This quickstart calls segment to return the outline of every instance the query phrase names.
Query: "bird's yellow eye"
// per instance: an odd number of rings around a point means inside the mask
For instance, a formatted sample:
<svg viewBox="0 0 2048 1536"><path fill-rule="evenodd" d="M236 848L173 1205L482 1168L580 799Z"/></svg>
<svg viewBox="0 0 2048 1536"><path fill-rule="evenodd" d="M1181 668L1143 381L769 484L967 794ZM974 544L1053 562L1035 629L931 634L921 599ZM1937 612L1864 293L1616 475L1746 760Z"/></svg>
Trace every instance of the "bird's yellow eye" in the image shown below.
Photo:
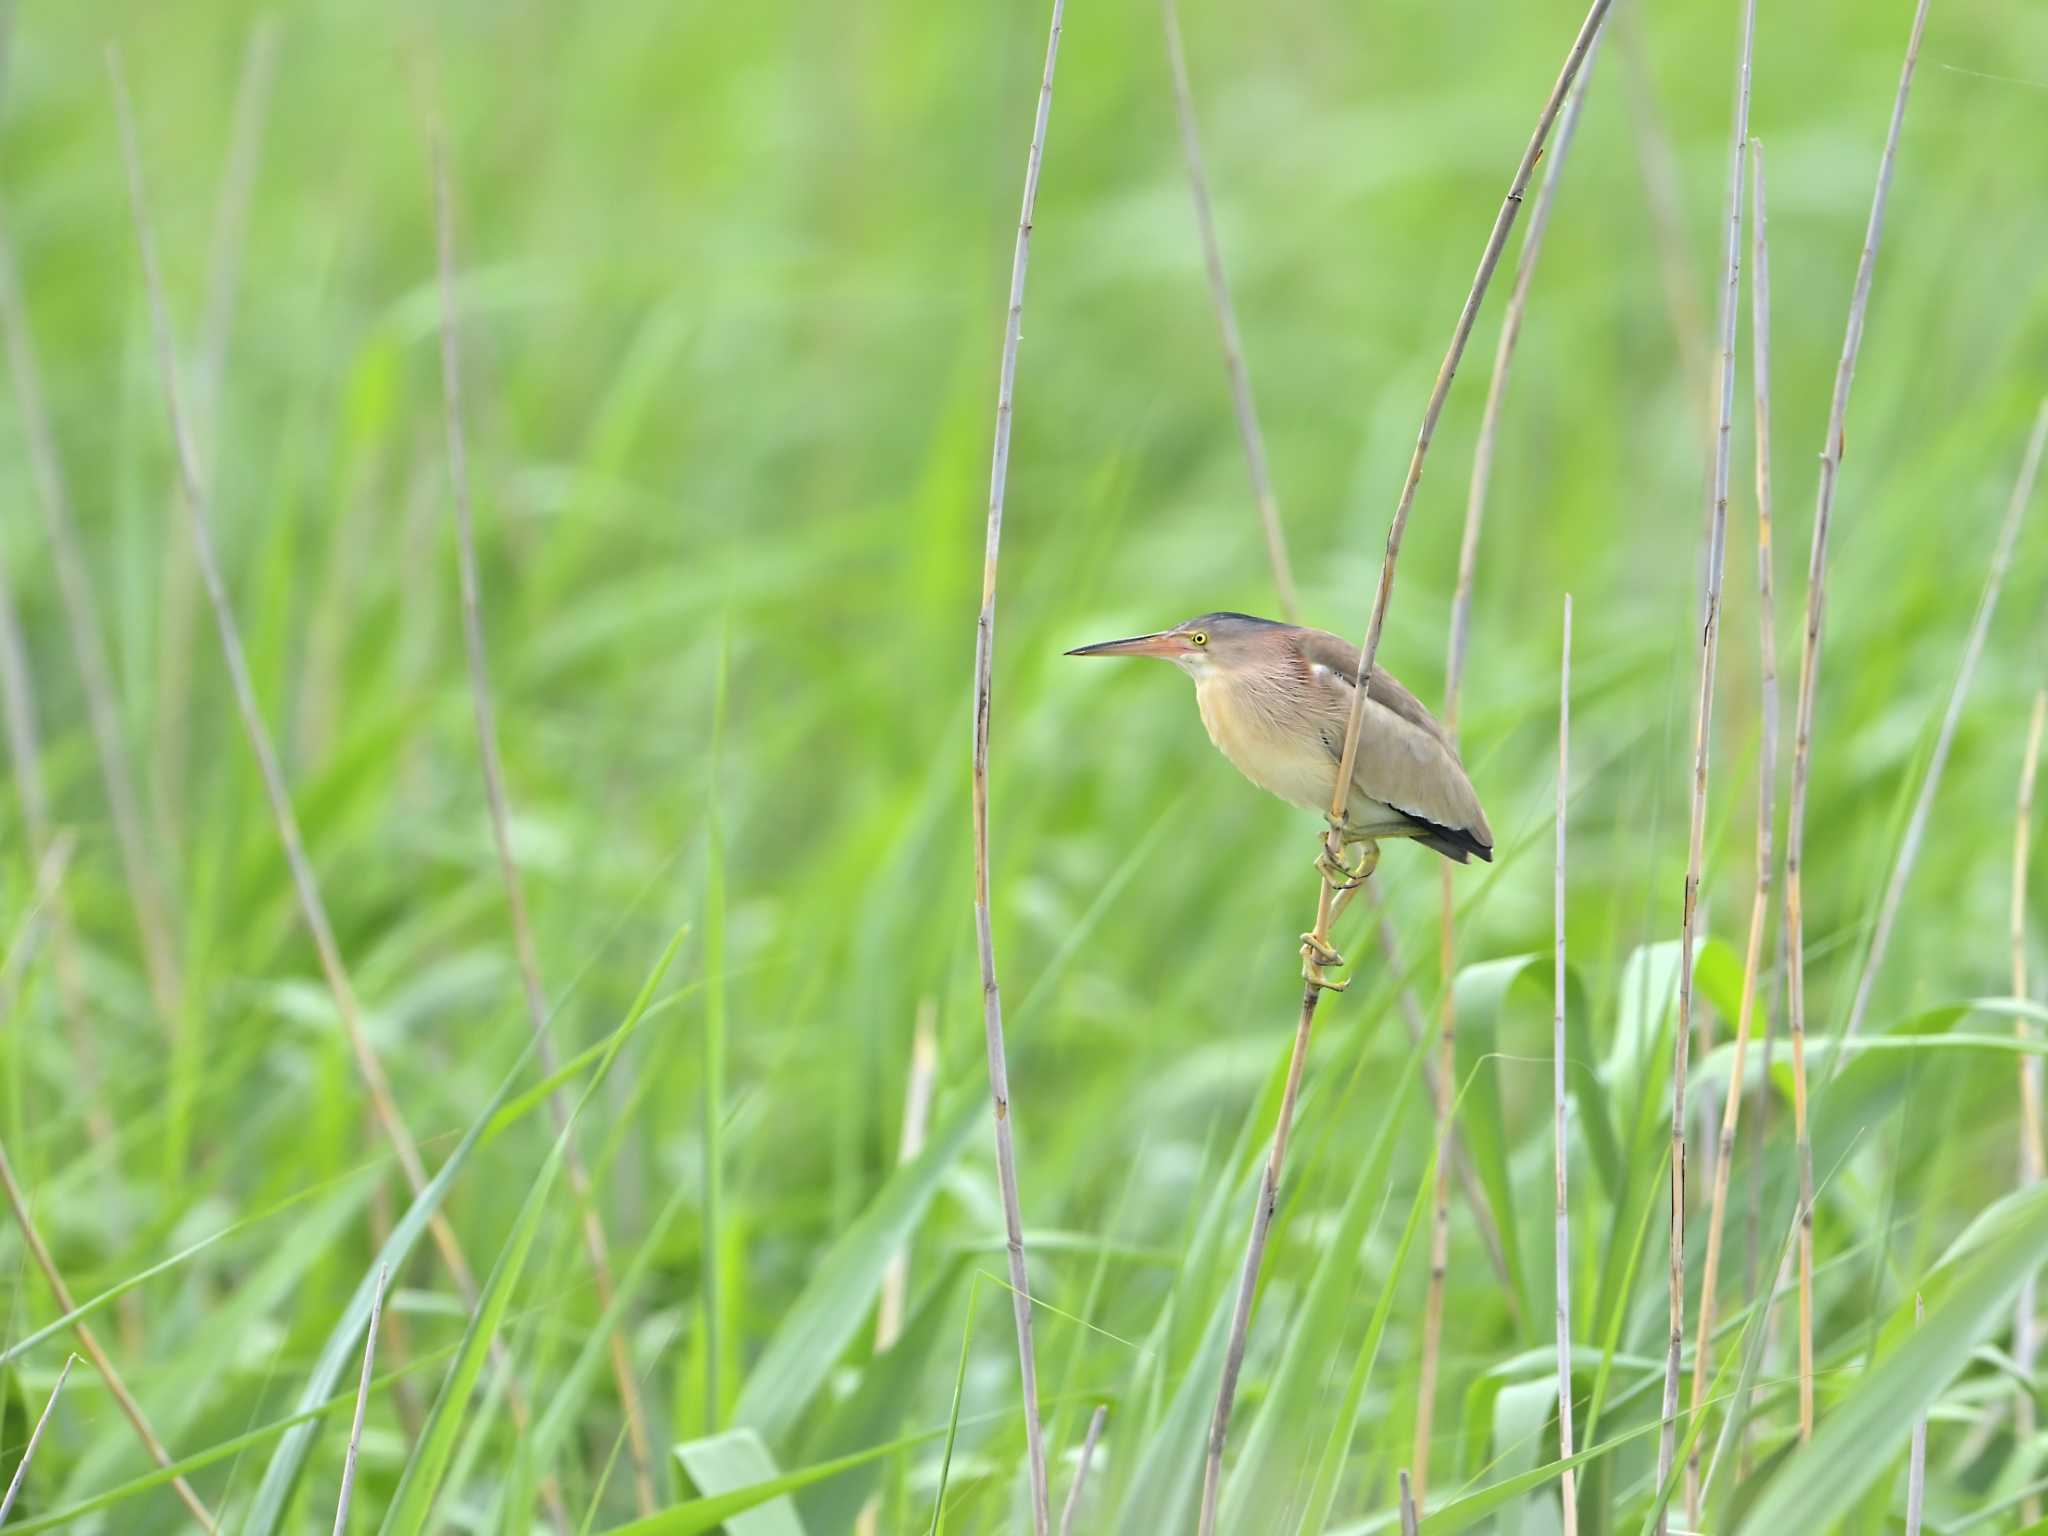
<svg viewBox="0 0 2048 1536"><path fill-rule="evenodd" d="M1208 638L1205 632L1197 631L1192 633L1189 637L1191 643L1196 646L1205 646Z"/></svg>

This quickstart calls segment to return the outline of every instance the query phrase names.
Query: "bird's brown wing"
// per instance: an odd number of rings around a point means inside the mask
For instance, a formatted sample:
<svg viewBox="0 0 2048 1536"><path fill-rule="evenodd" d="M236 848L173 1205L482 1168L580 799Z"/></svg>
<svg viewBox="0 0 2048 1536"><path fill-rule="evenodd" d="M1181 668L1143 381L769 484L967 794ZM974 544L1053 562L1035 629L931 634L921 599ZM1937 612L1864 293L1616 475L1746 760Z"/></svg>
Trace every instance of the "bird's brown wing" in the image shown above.
<svg viewBox="0 0 2048 1536"><path fill-rule="evenodd" d="M1354 790L1381 802L1440 833L1446 854L1460 848L1489 859L1494 840L1477 796L1444 727L1411 692L1382 667L1374 665L1352 778ZM1302 630L1297 641L1298 652L1316 680L1325 715L1324 740L1340 761L1360 657L1357 646L1324 631Z"/></svg>

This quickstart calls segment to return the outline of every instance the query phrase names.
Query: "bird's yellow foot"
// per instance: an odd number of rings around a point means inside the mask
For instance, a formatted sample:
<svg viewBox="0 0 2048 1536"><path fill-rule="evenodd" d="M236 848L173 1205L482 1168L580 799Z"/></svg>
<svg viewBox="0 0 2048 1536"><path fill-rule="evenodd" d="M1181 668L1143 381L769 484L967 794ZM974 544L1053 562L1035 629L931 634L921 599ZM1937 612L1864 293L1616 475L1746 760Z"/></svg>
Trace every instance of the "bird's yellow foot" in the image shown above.
<svg viewBox="0 0 2048 1536"><path fill-rule="evenodd" d="M1379 844L1375 841L1367 840L1360 844L1361 852L1357 865L1348 864L1331 856L1326 842L1322 847L1315 862L1315 866L1324 879L1334 890L1342 892L1356 889L1369 879L1376 869L1379 858Z"/></svg>
<svg viewBox="0 0 2048 1536"><path fill-rule="evenodd" d="M1343 991L1349 982L1333 982L1323 979L1322 972L1344 967L1344 958L1314 933L1310 932L1301 934L1301 952L1303 956L1303 978L1322 989Z"/></svg>

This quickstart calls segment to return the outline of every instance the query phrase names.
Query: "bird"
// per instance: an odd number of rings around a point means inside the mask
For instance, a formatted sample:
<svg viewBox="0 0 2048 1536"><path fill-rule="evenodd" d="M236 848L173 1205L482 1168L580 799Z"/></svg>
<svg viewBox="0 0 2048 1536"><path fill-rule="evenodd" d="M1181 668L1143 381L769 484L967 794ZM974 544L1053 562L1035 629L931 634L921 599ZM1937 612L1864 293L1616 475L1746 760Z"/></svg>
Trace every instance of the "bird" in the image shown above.
<svg viewBox="0 0 2048 1536"><path fill-rule="evenodd" d="M1193 677L1200 717L1212 742L1249 781L1289 803L1329 817L1362 657L1357 647L1326 631L1228 611L1208 613L1157 633L1081 646L1065 653L1071 657L1146 656L1169 660ZM1494 835L1449 733L1410 690L1376 664L1371 673L1351 778L1341 839L1345 848L1364 845L1358 865L1333 865L1326 849L1316 863L1332 882L1354 887L1376 868L1380 839L1410 839L1456 863L1493 860Z"/></svg>

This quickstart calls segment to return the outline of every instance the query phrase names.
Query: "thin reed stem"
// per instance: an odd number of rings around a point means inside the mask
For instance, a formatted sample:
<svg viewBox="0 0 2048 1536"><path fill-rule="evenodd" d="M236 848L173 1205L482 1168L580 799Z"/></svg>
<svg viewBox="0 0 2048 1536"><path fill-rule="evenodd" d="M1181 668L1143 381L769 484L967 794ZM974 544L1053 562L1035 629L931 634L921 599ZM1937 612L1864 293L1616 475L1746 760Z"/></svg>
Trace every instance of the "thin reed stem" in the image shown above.
<svg viewBox="0 0 2048 1536"><path fill-rule="evenodd" d="M1929 3L1918 0L1882 155L1854 285L1821 457L1809 567L1786 840L1786 907L1789 1023L1793 1060L1795 1136L1800 1184L1799 1291L1799 1390L1801 1439L1811 1439L1814 1421L1813 1340L1813 1179L1807 1099L1803 881L1805 808L1809 782L1825 594L1826 560L1849 401L1862 340L1888 192Z"/></svg>
<svg viewBox="0 0 2048 1536"><path fill-rule="evenodd" d="M457 305L455 300L453 206L445 142L436 130L432 153L436 220L445 436L456 531L465 653L488 813L527 1011L543 1071L552 1077L560 1062L548 1032L549 1009L510 828L510 815L482 622L473 507L464 430ZM546 1099L553 1131L565 1141L564 1165L601 1314L610 1310L616 1291L609 1246L584 1162L569 1131L570 1115L564 1091L559 1088ZM640 1515L652 1515L656 1501L651 1442L641 1395L628 1350L628 1320L622 1317L609 1336L610 1363L625 1422Z"/></svg>
<svg viewBox="0 0 2048 1536"><path fill-rule="evenodd" d="M183 986L174 939L175 925L144 830L143 814L99 610L46 405L10 234L0 219L0 327L5 329L8 358L37 505L49 543L71 653L79 676L87 718L137 928L152 1007L174 1054L183 1031Z"/></svg>
<svg viewBox="0 0 2048 1536"><path fill-rule="evenodd" d="M1107 1413L1107 1404L1099 1404L1094 1410L1084 1437L1074 1478L1063 1509L1059 1529L1059 1536L1072 1536L1075 1520L1094 1453Z"/></svg>
<svg viewBox="0 0 2048 1536"><path fill-rule="evenodd" d="M1709 375L1708 321L1700 299L1701 282L1685 227L1681 171L1669 130L1658 107L1643 35L1643 6L1629 9L1620 28L1625 68L1623 74L1631 120L1631 135L1644 188L1667 314L1678 354L1680 377L1688 383Z"/></svg>
<svg viewBox="0 0 2048 1536"><path fill-rule="evenodd" d="M42 752L33 679L4 553L0 551L0 718L4 718L10 764L20 805L29 856L40 870L60 872L69 857L54 823L42 766ZM95 1147L111 1147L116 1131L105 1099L104 1080L90 1022L86 983L68 897L60 878L50 883L45 903L48 914L58 1002L64 1022L88 1137ZM11 1000L0 991L0 1010Z"/></svg>
<svg viewBox="0 0 2048 1536"><path fill-rule="evenodd" d="M1176 0L1161 0L1163 27L1192 201L1203 250L1210 294L1217 321L1236 423L1243 445L1251 490L1266 544L1268 559L1283 617L1292 623L1299 620L1299 604L1275 493L1214 218L1184 50Z"/></svg>
<svg viewBox="0 0 2048 1536"><path fill-rule="evenodd" d="M1566 817L1569 776L1569 734L1572 597L1567 593L1564 599L1560 681L1559 742L1555 816L1553 1058L1553 1140L1555 1195L1554 1234L1555 1311L1560 1459L1568 1461L1574 1454L1571 1369L1570 1231L1568 1193L1567 1107L1565 1080L1566 1040ZM1560 1477L1564 1536L1578 1536L1576 1469L1567 1466Z"/></svg>
<svg viewBox="0 0 2048 1536"><path fill-rule="evenodd" d="M929 997L919 1002L916 1014L898 1152L898 1167L909 1165L922 1152L928 1130L930 1109L937 1075L936 1006ZM874 1336L874 1353L879 1356L889 1349L900 1336L905 1310L909 1274L907 1249L899 1248L890 1258L884 1270ZM856 1536L877 1536L881 1503L879 1493L868 1497L855 1524Z"/></svg>
<svg viewBox="0 0 2048 1536"><path fill-rule="evenodd" d="M1419 1529L1418 1511L1409 1472L1406 1468L1401 1468L1398 1475L1399 1487L1399 1517L1402 1536L1417 1536Z"/></svg>
<svg viewBox="0 0 2048 1536"><path fill-rule="evenodd" d="M246 41L210 238L193 407L195 434L207 462L217 457L219 410L249 222L275 73L281 27L273 15L259 18ZM162 563L156 674L157 716L148 772L159 838L168 850L177 847L177 819L184 809L193 677L194 621L198 597L193 562L183 557L173 532ZM174 476L169 495L175 524L180 499Z"/></svg>
<svg viewBox="0 0 2048 1536"><path fill-rule="evenodd" d="M346 1448L335 1519L332 1530L333 1536L346 1536L360 1445L373 1378L373 1368L377 1331L389 1279L389 1264L380 1267L365 1334L364 1352L352 1422Z"/></svg>
<svg viewBox="0 0 2048 1536"><path fill-rule="evenodd" d="M1444 723L1453 743L1457 741L1478 548L1507 384L1550 214L1589 85L1599 41L1596 33L1558 121L1556 143L1533 204L1503 318L1474 453L1447 642ZM1457 1160L1447 1156L1438 1160L1433 1195L1430 1260L1424 1311L1414 1469L1417 1484L1426 1496L1449 1251L1450 1177ZM1441 980L1438 1055L1432 1086L1438 1142L1450 1145L1456 1037L1456 960L1454 871L1447 861L1439 870L1439 971ZM1483 1202L1472 1202L1475 1212L1484 1209Z"/></svg>
<svg viewBox="0 0 2048 1536"><path fill-rule="evenodd" d="M2048 688L2036 692L2021 767L2015 824L2011 906L2011 965L2013 998L2024 1001L2030 997L2026 945L2026 896L2033 799L2044 731L2048 724ZM2022 1057L2018 1070L2021 1108L2020 1181L2023 1187L2039 1182L2044 1175L2041 1062L2038 1057ZM2031 1383L2039 1357L2039 1335L2036 1317L2036 1278L2029 1274L2016 1301L2013 1353L2020 1377ZM2021 1444L2031 1443L2039 1423L2032 1391L2022 1390L2016 1395L2015 1434ZM2041 1518L2040 1500L2034 1496L2022 1504L2022 1523L2035 1523ZM2025 1017L2015 1017L2015 1032L2024 1040L2034 1033Z"/></svg>
<svg viewBox="0 0 2048 1536"><path fill-rule="evenodd" d="M1747 0L1742 15L1729 160L1728 216L1719 307L1718 406L1710 491L1708 557L1698 676L1687 869L1684 888L1678 986L1678 1012L1673 1051L1669 1239L1669 1318L1657 1476L1659 1486L1667 1484L1675 1456L1680 1364L1684 1339L1686 1203L1686 1094L1695 997L1694 968L1707 803L1729 489L1742 243L1741 239L1756 1ZM1669 1503L1659 1506L1657 1524L1659 1536L1669 1528ZM1738 1084L1731 1082L1729 1101L1736 1099Z"/></svg>
<svg viewBox="0 0 2048 1536"><path fill-rule="evenodd" d="M1011 1100L992 930L988 835L988 765L997 579L1011 434L1015 381L1029 253L1065 0L1053 0L1043 72L1025 174L1000 368L987 517L983 588L976 632L972 796L976 928L982 990L987 1066L992 1102L998 1174L1005 1219L1010 1286L1018 1345L1035 1536L1048 1536L1051 1525L1045 1452L1038 1404L1030 1296L1011 1125Z"/></svg>
<svg viewBox="0 0 2048 1536"><path fill-rule="evenodd" d="M68 1354L42 1411L26 1442L4 1495L0 1497L0 1527L4 1525L16 1502L46 1427L54 1412L59 1396L78 1357Z"/></svg>
<svg viewBox="0 0 2048 1536"><path fill-rule="evenodd" d="M1910 1442L1905 1517L1905 1536L1921 1536L1924 1499L1927 1419L1924 1413L1915 1420ZM1924 1298L1916 1292L1914 1315L1916 1329L1924 1322Z"/></svg>
<svg viewBox="0 0 2048 1536"><path fill-rule="evenodd" d="M1323 848L1332 863L1342 863L1342 836L1367 693L1407 521L1438 421L1481 305L1551 129L1612 0L1594 0L1567 55L1505 194L1424 412L1418 438L1390 526L1382 567L1354 686L1353 699ZM1210 1536L1215 1527L1222 1459L1262 1259L1277 1202L1279 1182L1308 1043L1321 993L1331 987L1316 956L1328 953L1330 927L1341 903L1329 876L1320 879L1316 923L1304 948L1303 994L1273 1140L1255 1204L1207 1445L1199 1533Z"/></svg>
<svg viewBox="0 0 2048 1536"><path fill-rule="evenodd" d="M42 1274L62 1315L77 1311L76 1302L34 1220L4 1145L0 1145L0 1186L34 1262ZM159 1468L169 1468L174 1461L90 1326L80 1319L73 1327L81 1348L105 1382L147 1453ZM182 1475L170 1478L173 1489L197 1523L211 1536L218 1529L214 1518Z"/></svg>
<svg viewBox="0 0 2048 1536"><path fill-rule="evenodd" d="M364 1030L360 1007L305 848L277 752L261 712L240 633L216 553L211 526L211 509L187 412L146 195L132 109L118 46L109 44L107 58L133 218L178 473L200 575L213 613L230 684L289 868L301 914L311 934L328 988L379 1122L415 1195L429 1182L416 1144L400 1113L382 1065ZM478 1293L474 1276L445 1213L435 1212L429 1229L452 1279L472 1310ZM492 1340L492 1359L507 1376L506 1399L514 1424L523 1430L532 1417L510 1367L502 1340ZM542 1482L557 1527L569 1529L568 1514L552 1477Z"/></svg>
<svg viewBox="0 0 2048 1536"><path fill-rule="evenodd" d="M1960 718L1996 607L2023 517L2032 495L2048 433L2048 401L2044 401L2038 412L1995 548L1919 793L1896 853L1844 1032L1852 1037L1860 1032L1906 887L1911 877ZM1840 1052L1830 1074L1839 1070Z"/></svg>
<svg viewBox="0 0 2048 1536"><path fill-rule="evenodd" d="M1769 296L1762 143L1751 138L1751 286L1756 475L1760 730L1755 870L1741 993L1732 1050L1729 1086L1722 1108L1695 1342L1689 1412L1696 1418L1704 1409L1710 1344L1718 1315L1717 1288L1727 1205L1744 1088L1746 1052L1752 1031L1765 931L1768 925L1773 881L1779 714L1772 568L1772 518L1769 463ZM1688 1525L1699 1525L1699 1451L1696 1439L1688 1476Z"/></svg>

